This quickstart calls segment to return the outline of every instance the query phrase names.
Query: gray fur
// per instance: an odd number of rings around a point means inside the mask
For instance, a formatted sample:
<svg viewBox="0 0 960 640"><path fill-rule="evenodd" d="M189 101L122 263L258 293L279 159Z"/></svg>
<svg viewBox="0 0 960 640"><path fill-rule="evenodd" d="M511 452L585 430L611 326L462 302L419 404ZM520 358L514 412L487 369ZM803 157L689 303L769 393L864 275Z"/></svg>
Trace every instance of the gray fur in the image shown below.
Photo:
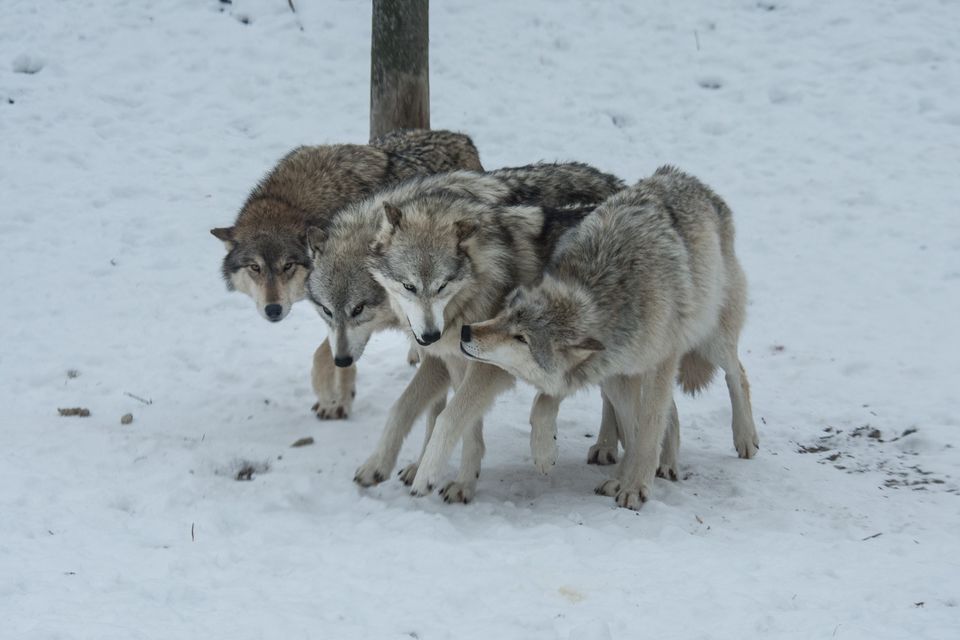
<svg viewBox="0 0 960 640"><path fill-rule="evenodd" d="M737 357L737 342L745 317L746 281L734 251L734 233L731 212L722 199L695 178L670 167L661 168L651 177L608 199L587 220L562 238L538 287L514 291L501 315L471 327L471 339L460 346L472 357L500 366L537 386L546 395L560 398L588 385L599 385L614 407L623 434L626 453L618 478L602 485L598 492L615 496L619 505L636 508L648 497L671 407L670 385L677 375L690 391L703 385L710 377L704 366L724 368L733 406L734 442L740 457L751 458L757 450L757 437L750 407L748 382Z"/></svg>

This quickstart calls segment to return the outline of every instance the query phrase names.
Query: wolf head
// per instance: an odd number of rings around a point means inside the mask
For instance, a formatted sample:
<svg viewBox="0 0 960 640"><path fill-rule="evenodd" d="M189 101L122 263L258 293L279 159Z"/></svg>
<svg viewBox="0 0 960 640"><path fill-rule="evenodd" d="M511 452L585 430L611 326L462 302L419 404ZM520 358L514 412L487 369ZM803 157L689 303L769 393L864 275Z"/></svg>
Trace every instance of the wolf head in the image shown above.
<svg viewBox="0 0 960 640"><path fill-rule="evenodd" d="M225 244L227 252L222 265L222 272L228 289L244 292L253 299L260 315L271 322L278 322L287 316L293 304L305 296L305 284L310 268L305 232L285 228L263 229L236 226L212 229L211 233Z"/></svg>
<svg viewBox="0 0 960 640"><path fill-rule="evenodd" d="M464 325L461 330L461 351L468 357L493 364L548 393L562 395L568 387L568 374L605 347L594 336L597 323L593 302L584 291L548 277L534 289L517 289L508 296L505 309L493 319L471 325Z"/></svg>
<svg viewBox="0 0 960 640"><path fill-rule="evenodd" d="M396 313L409 327L419 345L426 346L440 340L446 326L447 309L453 299L470 284L473 270L468 246L478 230L479 223L472 217L466 200L444 195L431 195L408 201L400 205L384 203L382 225L373 243L369 265L373 276L384 288Z"/></svg>
<svg viewBox="0 0 960 640"><path fill-rule="evenodd" d="M366 267L366 262L375 230L361 225L351 226L345 224L332 231L338 236L332 240L328 231L317 229L310 230L308 241L312 255L312 271L307 282L307 297L330 328L330 340L336 366L347 367L359 360L372 333L395 324L395 315L388 302L386 292L374 279Z"/></svg>

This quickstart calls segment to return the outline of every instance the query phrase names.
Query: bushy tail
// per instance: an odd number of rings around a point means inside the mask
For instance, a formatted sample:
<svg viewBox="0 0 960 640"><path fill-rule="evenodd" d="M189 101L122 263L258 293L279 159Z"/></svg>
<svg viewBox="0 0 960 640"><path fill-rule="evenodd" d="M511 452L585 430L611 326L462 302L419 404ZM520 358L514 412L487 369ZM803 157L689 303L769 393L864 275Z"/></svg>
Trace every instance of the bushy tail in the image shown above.
<svg viewBox="0 0 960 640"><path fill-rule="evenodd" d="M691 351L684 355L681 360L677 380L684 392L694 395L707 387L712 380L717 367L697 352Z"/></svg>

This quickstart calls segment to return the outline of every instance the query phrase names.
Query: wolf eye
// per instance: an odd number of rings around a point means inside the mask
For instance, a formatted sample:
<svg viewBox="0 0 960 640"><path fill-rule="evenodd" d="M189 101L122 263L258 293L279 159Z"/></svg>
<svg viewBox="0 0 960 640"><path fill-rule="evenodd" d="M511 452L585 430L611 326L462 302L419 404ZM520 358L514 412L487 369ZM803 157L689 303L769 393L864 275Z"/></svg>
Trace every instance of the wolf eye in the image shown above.
<svg viewBox="0 0 960 640"><path fill-rule="evenodd" d="M522 343L527 344L527 342L526 338L522 335L518 334L513 336L514 339Z"/></svg>
<svg viewBox="0 0 960 640"><path fill-rule="evenodd" d="M288 272L292 270L294 268L295 264L294 262L289 262L285 264L284 263L283 270L284 272Z"/></svg>
<svg viewBox="0 0 960 640"><path fill-rule="evenodd" d="M446 281L439 286L437 290L437 293L441 293L447 286L449 283L449 281Z"/></svg>
<svg viewBox="0 0 960 640"><path fill-rule="evenodd" d="M250 270L256 273L260 273L261 269L261 267L257 264L251 264L247 266Z"/></svg>
<svg viewBox="0 0 960 640"><path fill-rule="evenodd" d="M327 316L332 317L332 313L330 309L323 305L319 305L322 310Z"/></svg>
<svg viewBox="0 0 960 640"><path fill-rule="evenodd" d="M403 283L403 287L408 291L413 292L411 293L416 293L417 290L415 286L411 284L407 283Z"/></svg>
<svg viewBox="0 0 960 640"><path fill-rule="evenodd" d="M356 317L360 315L364 310L365 306L364 304L360 304L353 308L354 309L350 312L352 317Z"/></svg>

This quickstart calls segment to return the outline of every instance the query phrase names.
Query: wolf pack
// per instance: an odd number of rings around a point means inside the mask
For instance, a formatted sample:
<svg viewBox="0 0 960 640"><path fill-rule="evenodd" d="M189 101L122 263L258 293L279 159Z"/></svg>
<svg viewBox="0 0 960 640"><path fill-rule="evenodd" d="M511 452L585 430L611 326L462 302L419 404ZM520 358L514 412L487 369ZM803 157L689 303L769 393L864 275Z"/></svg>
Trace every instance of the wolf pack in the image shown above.
<svg viewBox="0 0 960 640"><path fill-rule="evenodd" d="M228 288L248 294L265 320L281 322L296 302L307 299L328 326L327 337L314 353L312 377L318 419L345 419L351 414L358 364L373 333L399 329L412 339L407 359L418 368L391 408L375 449L356 471L354 481L365 488L392 478L402 445L417 420L426 415L426 433L419 460L399 470L398 477L416 497L436 492L448 503L468 503L474 498L484 453L483 418L498 397L521 379L538 390L530 412L530 449L536 470L548 474L558 458L557 419L562 399L583 389L598 387L603 401L598 435L587 456L587 463L617 466L595 491L627 509L638 509L651 495L655 477L678 480L679 418L673 394L675 384L692 395L709 385L718 367L723 371L731 402L733 442L739 458L751 459L759 450L747 377L738 357L738 339L745 320L746 280L735 253L732 213L724 201L706 185L675 167L664 166L632 185L583 163L541 163L486 171L469 136L437 129L393 132L367 145L300 146L284 157L251 192L232 226L210 231L227 246L222 271ZM448 462L458 442L463 450L456 478L444 478Z"/></svg>

